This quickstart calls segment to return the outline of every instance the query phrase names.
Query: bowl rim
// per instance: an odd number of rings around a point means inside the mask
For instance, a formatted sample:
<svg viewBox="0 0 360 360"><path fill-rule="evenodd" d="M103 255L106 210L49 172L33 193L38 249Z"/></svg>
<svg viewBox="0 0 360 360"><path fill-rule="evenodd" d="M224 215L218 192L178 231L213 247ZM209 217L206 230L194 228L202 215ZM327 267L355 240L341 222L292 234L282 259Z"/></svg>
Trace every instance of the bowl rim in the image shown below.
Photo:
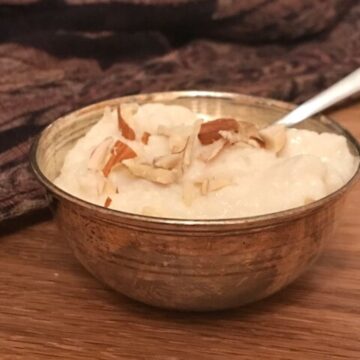
<svg viewBox="0 0 360 360"><path fill-rule="evenodd" d="M108 215L117 217L128 220L139 221L150 224L162 224L188 226L248 225L252 225L258 223L278 223L293 218L297 218L310 212L315 211L321 207L339 196L352 186L360 178L360 161L354 175L340 188L326 196L309 204L285 210L260 215L245 217L214 219L189 219L157 217L131 213L104 207L81 199L65 191L58 187L44 175L39 166L37 160L37 151L39 142L46 132L50 130L55 124L70 116L75 116L101 108L110 105L109 103L115 103L130 101L135 101L140 98L150 98L150 102L160 102L164 100L178 99L182 97L208 97L218 99L223 99L249 101L249 104L272 107L280 110L291 111L296 105L286 102L263 97L253 96L230 92L209 91L199 90L183 90L181 91L174 91L143 93L139 94L113 98L94 103L76 110L58 118L46 127L37 135L30 148L30 165L33 172L42 185L59 199L64 199L72 203L103 215ZM342 134L354 147L360 157L360 145L356 138L348 131L330 117L321 114L310 118L319 120Z"/></svg>

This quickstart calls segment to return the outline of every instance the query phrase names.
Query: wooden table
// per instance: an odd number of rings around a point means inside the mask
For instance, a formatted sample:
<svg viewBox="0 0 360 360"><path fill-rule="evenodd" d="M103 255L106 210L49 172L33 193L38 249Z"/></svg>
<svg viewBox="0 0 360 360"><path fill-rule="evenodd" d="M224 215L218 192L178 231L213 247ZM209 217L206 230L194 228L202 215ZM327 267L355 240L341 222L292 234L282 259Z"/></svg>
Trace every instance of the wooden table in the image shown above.
<svg viewBox="0 0 360 360"><path fill-rule="evenodd" d="M360 220L359 216L360 186L356 186L349 198L342 222L337 231L335 238L328 242L323 254L314 267L288 288L266 300L232 311L204 314L176 313L154 309L127 299L105 288L85 271L77 262L52 221L49 220L14 231L14 228L24 225L22 220L15 221L0 239L0 360L35 359L250 359L360 359ZM360 103L349 108L335 112L334 116L360 139Z"/></svg>

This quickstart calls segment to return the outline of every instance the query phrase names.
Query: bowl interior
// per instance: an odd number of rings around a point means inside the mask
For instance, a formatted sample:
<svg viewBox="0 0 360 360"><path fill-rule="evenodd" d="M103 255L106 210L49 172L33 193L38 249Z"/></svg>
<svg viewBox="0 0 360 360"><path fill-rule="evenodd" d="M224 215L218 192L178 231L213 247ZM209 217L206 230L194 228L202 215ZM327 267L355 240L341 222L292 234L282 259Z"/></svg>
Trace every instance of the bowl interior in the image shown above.
<svg viewBox="0 0 360 360"><path fill-rule="evenodd" d="M35 151L35 160L40 171L48 180L52 181L58 176L63 164L65 155L78 139L82 137L89 129L95 123L99 120L106 106L115 106L120 103L137 101L140 105L150 102L159 102L169 104L175 104L184 106L199 114L205 121L220 117L232 117L253 122L261 126L274 122L291 109L292 105L276 101L227 93L191 91L173 92L151 94L145 94L114 99L95 104L70 114L55 121L42 133ZM329 132L347 136L350 151L355 155L360 155L356 141L338 125L324 116L319 116L305 121L296 127L321 132Z"/></svg>

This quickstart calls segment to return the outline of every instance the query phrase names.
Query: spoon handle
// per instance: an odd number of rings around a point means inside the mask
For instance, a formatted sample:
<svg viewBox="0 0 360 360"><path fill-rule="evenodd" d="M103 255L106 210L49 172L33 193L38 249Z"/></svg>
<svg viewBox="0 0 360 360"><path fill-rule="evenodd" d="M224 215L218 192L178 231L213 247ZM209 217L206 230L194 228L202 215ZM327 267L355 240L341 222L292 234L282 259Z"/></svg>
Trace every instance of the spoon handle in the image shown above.
<svg viewBox="0 0 360 360"><path fill-rule="evenodd" d="M319 94L304 103L276 122L286 126L291 126L296 124L342 100L360 91L360 68L359 68L341 80Z"/></svg>

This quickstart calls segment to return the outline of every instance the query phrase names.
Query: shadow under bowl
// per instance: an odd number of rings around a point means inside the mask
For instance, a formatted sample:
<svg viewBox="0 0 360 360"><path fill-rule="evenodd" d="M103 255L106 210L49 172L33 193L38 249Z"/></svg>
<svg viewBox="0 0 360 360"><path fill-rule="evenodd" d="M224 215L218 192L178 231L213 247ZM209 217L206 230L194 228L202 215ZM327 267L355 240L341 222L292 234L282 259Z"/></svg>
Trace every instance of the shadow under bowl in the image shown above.
<svg viewBox="0 0 360 360"><path fill-rule="evenodd" d="M271 100L229 93L198 91L180 91L138 95L109 100L86 107L57 120L44 130L33 146L31 156L32 168L41 182L47 189L55 211L55 216L63 235L68 241L76 256L88 271L101 281L124 295L150 305L169 309L202 311L232 308L261 299L272 294L290 283L306 270L319 254L325 240L331 237L346 195L351 186L358 179L359 167L353 178L339 190L320 200L308 205L277 213L247 218L212 220L178 220L143 216L107 209L76 198L55 186L52 181L58 176L66 154L78 139L84 135L91 126L99 120L105 107L135 101L141 104L152 102L183 105L200 114L202 118L231 117L249 120L261 125L270 124L292 109L293 105ZM356 140L340 126L323 115L306 121L298 127L323 132L337 133L346 137L351 153L359 156L359 146Z"/></svg>

